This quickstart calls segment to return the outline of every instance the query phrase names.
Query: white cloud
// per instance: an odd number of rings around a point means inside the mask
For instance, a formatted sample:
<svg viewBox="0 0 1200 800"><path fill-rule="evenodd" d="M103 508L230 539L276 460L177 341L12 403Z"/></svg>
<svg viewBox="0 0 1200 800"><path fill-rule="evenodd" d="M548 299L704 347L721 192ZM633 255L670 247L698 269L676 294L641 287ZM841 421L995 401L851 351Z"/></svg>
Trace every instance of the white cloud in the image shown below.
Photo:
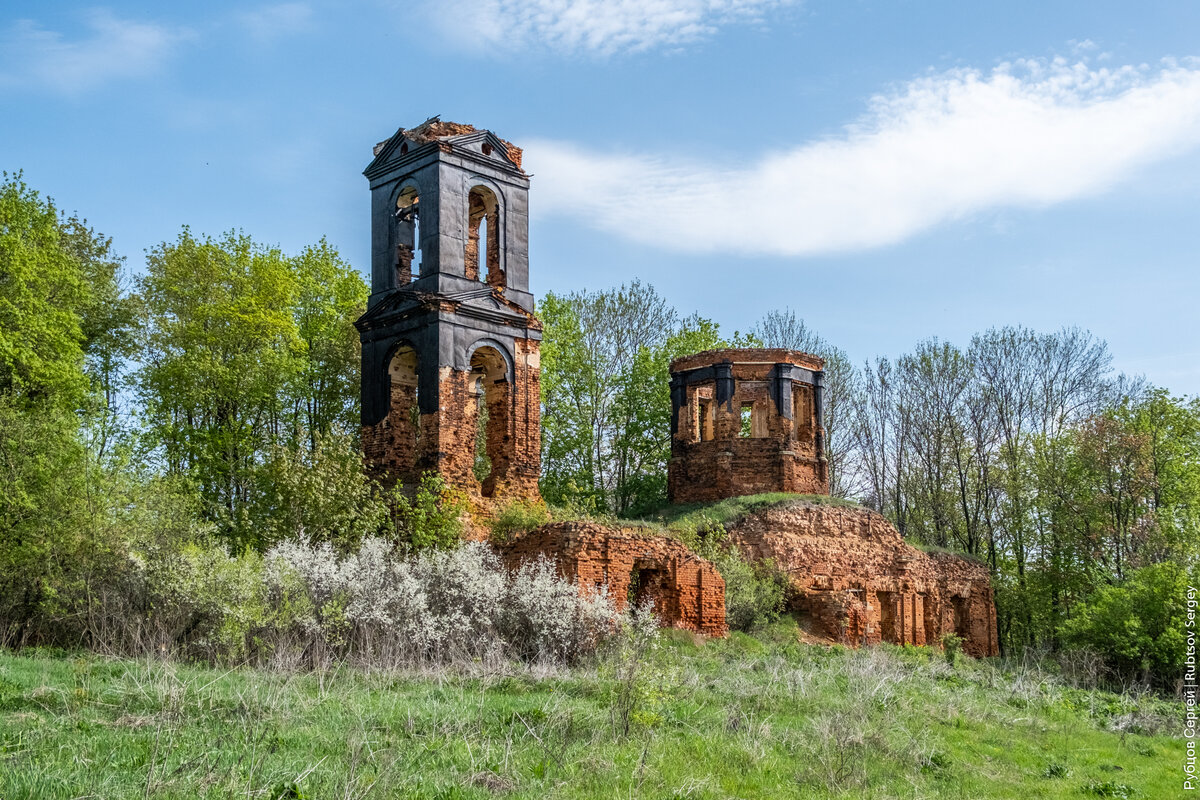
<svg viewBox="0 0 1200 800"><path fill-rule="evenodd" d="M1200 146L1200 66L1194 63L1100 69L1060 60L1007 63L990 72L955 70L914 80L893 93L872 98L868 113L838 137L802 143L745 165L727 166L669 156L603 153L555 141L526 142L526 167L535 174L536 211L573 216L622 237L676 251L754 252L797 256L872 248L899 242L939 224L993 208L1045 206L1106 191L1144 166Z"/></svg>
<svg viewBox="0 0 1200 800"><path fill-rule="evenodd" d="M679 46L707 37L727 23L760 21L767 10L791 4L796 0L429 0L426 10L444 34L466 46L494 50L516 51L535 45L562 52L586 52L601 55L645 50L658 46Z"/></svg>
<svg viewBox="0 0 1200 800"><path fill-rule="evenodd" d="M265 6L253 11L243 12L237 15L237 19L250 34L261 40L269 40L303 31L311 27L313 13L311 7L305 3L297 2L287 2L274 5Z"/></svg>
<svg viewBox="0 0 1200 800"><path fill-rule="evenodd" d="M178 43L189 36L187 32L152 23L118 19L106 11L96 11L87 16L88 35L72 40L57 32L44 29L31 20L19 20L0 39L4 65L0 70L0 82L16 85L36 85L67 94L79 94L113 80L144 77L160 69Z"/></svg>

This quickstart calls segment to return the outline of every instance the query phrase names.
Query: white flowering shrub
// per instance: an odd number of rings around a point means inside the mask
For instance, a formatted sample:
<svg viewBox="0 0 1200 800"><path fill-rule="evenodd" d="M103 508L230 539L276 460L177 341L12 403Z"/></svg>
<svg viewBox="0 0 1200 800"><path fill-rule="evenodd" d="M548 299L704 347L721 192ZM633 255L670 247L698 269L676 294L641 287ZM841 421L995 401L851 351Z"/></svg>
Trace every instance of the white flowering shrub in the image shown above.
<svg viewBox="0 0 1200 800"><path fill-rule="evenodd" d="M384 539L365 539L359 551L340 557L330 546L285 542L272 549L265 558L266 595L271 598L293 596L299 586L308 591L307 604L311 615L292 614L291 621L297 640L312 639L305 648L381 664L440 662L452 660L515 658L566 663L587 655L619 627L620 618L606 594L581 595L577 587L557 575L552 564L544 559L509 572L491 548L481 543L467 543L453 550L429 550L413 555L400 551Z"/></svg>
<svg viewBox="0 0 1200 800"><path fill-rule="evenodd" d="M507 658L567 664L590 654L623 627L622 619L605 593L581 594L577 586L560 577L551 562L543 558L510 571L486 543L468 543L451 550L430 549L414 553L381 538L366 538L357 550L344 554L327 543L281 542L264 555L248 552L234 557L220 544L153 545L129 553L126 564L107 577L97 594L97 611L104 624L91 625L109 649L130 653L171 653L222 662L320 666L334 659L381 666L414 665L460 661L493 663Z"/></svg>
<svg viewBox="0 0 1200 800"><path fill-rule="evenodd" d="M574 654L594 652L601 642L617 630L620 620L606 591L581 594L576 586L563 580L557 573L552 562L544 557L523 564L511 578L501 609L504 633L518 650L517 656L527 659L548 659L556 661L571 661Z"/></svg>

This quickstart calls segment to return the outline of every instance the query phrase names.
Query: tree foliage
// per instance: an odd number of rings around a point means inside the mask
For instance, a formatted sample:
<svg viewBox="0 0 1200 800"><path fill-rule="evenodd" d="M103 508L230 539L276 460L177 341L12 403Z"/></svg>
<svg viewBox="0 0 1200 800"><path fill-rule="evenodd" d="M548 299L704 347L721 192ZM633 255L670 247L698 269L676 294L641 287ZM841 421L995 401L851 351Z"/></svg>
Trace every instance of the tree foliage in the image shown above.
<svg viewBox="0 0 1200 800"><path fill-rule="evenodd" d="M967 351L932 339L893 362L883 358L864 365L853 401L853 429L866 501L889 516L906 536L920 542L960 550L985 558L992 570L1002 648L1061 646L1082 607L1102 590L1124 584L1134 572L1160 563L1193 564L1200 541L1195 509L1200 500L1199 406L1111 372L1107 346L1086 332L1071 328L1044 335L1024 328L1002 328L976 335Z"/></svg>
<svg viewBox="0 0 1200 800"><path fill-rule="evenodd" d="M1169 688L1183 672L1186 649L1185 619L1189 594L1189 576L1182 567L1172 562L1164 562L1134 570L1127 580L1117 585L1102 586L1078 607L1074 615L1064 626L1065 637L1070 644L1092 650L1103 655L1109 668L1115 677L1124 682L1156 683L1164 688Z"/></svg>
<svg viewBox="0 0 1200 800"><path fill-rule="evenodd" d="M774 348L788 348L817 355L824 360L824 396L823 419L825 430L825 452L829 470L830 492L834 497L848 497L856 494L853 444L849 429L850 403L855 394L858 377L846 352L828 341L810 327L789 308L768 311L749 333L759 346Z"/></svg>
<svg viewBox="0 0 1200 800"><path fill-rule="evenodd" d="M110 241L91 230L81 218L61 214L53 202L27 187L20 175L4 175L0 185L0 619L15 627L0 632L19 641L31 633L27 622L36 610L56 604L63 593L77 589L82 575L112 549L106 522L123 512L112 492L110 465L106 461L110 415L107 406L115 395L117 374L128 351L130 314L120 295L120 261L112 256Z"/></svg>
<svg viewBox="0 0 1200 800"><path fill-rule="evenodd" d="M96 588L141 552L217 552L216 546L264 550L279 542L329 543L348 553L364 537L386 531L415 549L449 548L461 533L462 498L432 474L401 493L385 493L364 474L356 443L359 354L354 321L365 305L367 285L324 239L294 256L233 231L215 239L183 232L149 252L146 272L130 293L111 241L7 173L0 182L0 621L0 639L36 641L40 630L31 620L48 620L80 641L103 633ZM542 493L548 501L575 508L637 517L664 502L670 443L669 365L673 357L728 346L792 347L826 359L825 424L833 494L855 496L890 517L908 539L977 555L991 568L1003 649L1087 647L1104 655L1114 677L1165 684L1178 666L1181 602L1200 555L1200 403L1113 373L1106 343L1072 327L1049 333L1013 326L984 330L963 347L931 338L896 358L877 357L858 366L788 309L768 311L746 336L723 337L715 321L681 314L651 286L636 281L612 290L549 294L542 300ZM784 585L776 573L725 562L732 614L748 624L776 612ZM545 509L512 507L498 527L514 531L546 517Z"/></svg>
<svg viewBox="0 0 1200 800"><path fill-rule="evenodd" d="M358 340L352 324L365 305L366 285L324 240L295 257L287 257L278 249L257 244L244 234L230 232L219 239L194 237L186 227L174 242L162 244L149 253L147 273L139 283L142 324L138 392L146 414L147 432L169 473L191 475L205 501L207 517L219 523L231 543L263 547L254 491L270 458L278 461L277 447L304 447L317 454L319 438L333 432L344 434L353 427L357 408Z"/></svg>
<svg viewBox="0 0 1200 800"><path fill-rule="evenodd" d="M19 402L53 404L73 410L82 406L89 386L83 369L85 352L84 310L94 308L86 266L68 244L66 230L71 223L60 215L53 203L25 185L21 176L4 174L0 189L0 392Z"/></svg>
<svg viewBox="0 0 1200 800"><path fill-rule="evenodd" d="M544 327L541 386L542 390L543 494L551 503L571 503L628 515L665 502L665 475L670 446L669 364L672 358L722 345L716 324L696 315L683 319L654 288L636 281L609 291L547 295L538 308Z"/></svg>

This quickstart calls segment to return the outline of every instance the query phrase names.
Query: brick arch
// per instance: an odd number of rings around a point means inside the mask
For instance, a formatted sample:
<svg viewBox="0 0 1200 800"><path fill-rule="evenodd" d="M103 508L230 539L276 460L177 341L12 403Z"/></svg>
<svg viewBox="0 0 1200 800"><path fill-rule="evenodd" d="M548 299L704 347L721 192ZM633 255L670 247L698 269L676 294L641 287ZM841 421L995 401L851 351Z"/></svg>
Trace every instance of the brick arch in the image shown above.
<svg viewBox="0 0 1200 800"><path fill-rule="evenodd" d="M398 339L387 349L383 364L383 374L387 376L387 384L385 422L381 432L390 461L389 467L401 481L410 481L424 463L422 452L429 438L422 432L422 414L419 406L420 390L421 356L419 349L409 339Z"/></svg>
<svg viewBox="0 0 1200 800"><path fill-rule="evenodd" d="M497 351L504 361L505 365L505 377L510 382L515 382L515 368L513 358L509 348L499 341L490 337L484 337L476 340L463 349L461 358L458 368L470 371L472 360L478 350L484 347L489 347Z"/></svg>
<svg viewBox="0 0 1200 800"><path fill-rule="evenodd" d="M466 209L467 233L464 254L464 276L471 280L479 280L502 290L506 285L506 273L504 237L505 204L504 193L496 183L477 175L469 175L466 180Z"/></svg>
<svg viewBox="0 0 1200 800"><path fill-rule="evenodd" d="M405 286L421 274L424 267L421 245L421 234L419 218L420 199L424 194L420 182L410 176L397 182L391 197L390 206L394 219L391 231L391 243L394 248L393 285L397 287Z"/></svg>

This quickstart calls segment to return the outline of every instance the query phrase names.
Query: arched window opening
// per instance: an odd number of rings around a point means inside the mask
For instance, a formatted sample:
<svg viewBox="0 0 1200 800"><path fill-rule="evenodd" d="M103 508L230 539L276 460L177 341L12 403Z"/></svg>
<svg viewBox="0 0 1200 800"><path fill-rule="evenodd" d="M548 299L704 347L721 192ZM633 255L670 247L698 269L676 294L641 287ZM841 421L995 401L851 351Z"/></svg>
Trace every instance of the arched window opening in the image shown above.
<svg viewBox="0 0 1200 800"><path fill-rule="evenodd" d="M475 457L473 463L474 476L479 481L483 497L492 497L497 483L507 475L508 467L512 460L512 438L509 432L509 419L512 400L511 385L508 380L507 362L499 351L488 345L475 350L470 362L471 369L470 384L474 389L472 399L476 417Z"/></svg>
<svg viewBox="0 0 1200 800"><path fill-rule="evenodd" d="M394 466L398 474L403 475L414 470L417 462L418 447L421 439L421 423L418 392L418 358L414 348L402 345L393 354L388 365L389 391L389 403L388 426L391 439L391 452L395 454L397 462Z"/></svg>
<svg viewBox="0 0 1200 800"><path fill-rule="evenodd" d="M397 199L397 208L395 216L397 222L396 235L395 286L404 286L420 275L421 263L419 207L419 196L415 187L410 186L403 189Z"/></svg>
<svg viewBox="0 0 1200 800"><path fill-rule="evenodd" d="M468 279L482 281L493 286L504 287L504 277L500 267L499 204L495 194L485 186L476 186L469 192L468 226L468 238L466 246L465 275Z"/></svg>
<svg viewBox="0 0 1200 800"><path fill-rule="evenodd" d="M796 438L802 441L810 441L813 436L813 398L812 389L808 384L794 383L792 391L793 405L793 421Z"/></svg>
<svg viewBox="0 0 1200 800"><path fill-rule="evenodd" d="M711 441L714 437L714 405L710 392L709 396L697 393L696 416L694 423L694 441Z"/></svg>

